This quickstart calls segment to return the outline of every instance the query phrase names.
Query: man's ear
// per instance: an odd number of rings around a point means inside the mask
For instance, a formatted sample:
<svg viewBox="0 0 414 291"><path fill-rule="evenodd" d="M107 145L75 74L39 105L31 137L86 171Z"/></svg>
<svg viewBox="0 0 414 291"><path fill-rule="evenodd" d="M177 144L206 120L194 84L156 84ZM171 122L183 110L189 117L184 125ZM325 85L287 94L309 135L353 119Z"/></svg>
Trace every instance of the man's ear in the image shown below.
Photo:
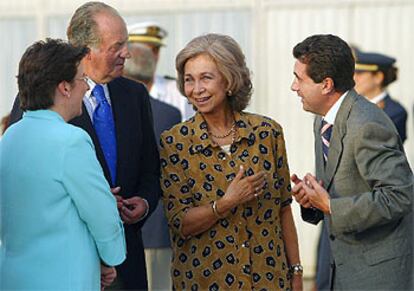
<svg viewBox="0 0 414 291"><path fill-rule="evenodd" d="M326 77L322 82L322 93L325 94L329 94L335 91L335 85L333 79L329 77Z"/></svg>
<svg viewBox="0 0 414 291"><path fill-rule="evenodd" d="M90 61L92 58L92 49L90 48L88 53L87 53L83 59L83 60Z"/></svg>

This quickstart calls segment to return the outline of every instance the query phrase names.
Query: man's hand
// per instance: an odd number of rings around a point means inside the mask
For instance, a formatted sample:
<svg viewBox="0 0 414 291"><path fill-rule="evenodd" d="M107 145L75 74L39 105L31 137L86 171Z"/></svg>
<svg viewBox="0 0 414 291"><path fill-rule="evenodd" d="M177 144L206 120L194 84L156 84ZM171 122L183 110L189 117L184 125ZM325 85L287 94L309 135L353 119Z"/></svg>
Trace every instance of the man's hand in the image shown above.
<svg viewBox="0 0 414 291"><path fill-rule="evenodd" d="M122 187L111 188L111 193L115 196L117 203L117 207L121 217L122 221L127 224L133 224L139 221L146 212L147 212L148 206L147 202L143 199L139 197L134 197L127 199L123 199L119 194Z"/></svg>
<svg viewBox="0 0 414 291"><path fill-rule="evenodd" d="M127 199L123 199L123 205L120 211L120 214L123 221L127 224L132 224L138 222L143 215L147 212L148 204L142 198L135 196Z"/></svg>
<svg viewBox="0 0 414 291"><path fill-rule="evenodd" d="M312 206L306 194L306 192L303 186L306 183L295 174L294 173L291 177L291 181L296 185L292 188L292 192L295 199L299 204L305 208L309 208L312 207Z"/></svg>
<svg viewBox="0 0 414 291"><path fill-rule="evenodd" d="M121 189L121 187L114 187L116 188L111 188L111 192L115 197L116 198L118 211L121 212L123 204L123 200L121 196L120 197L119 193Z"/></svg>
<svg viewBox="0 0 414 291"><path fill-rule="evenodd" d="M295 173L291 177L291 181L296 185L292 189L293 194L296 201L305 208L309 208L314 207L319 209L325 211L317 206L318 205L322 207L319 200L319 203L315 201L315 196L312 200L310 197L310 193L311 189L313 194L317 192L323 193L321 192L326 192L329 201L329 199L329 195L323 187L323 181L316 182L316 177L309 173L301 180ZM318 192L314 187L311 181L314 181L318 186ZM317 205L314 205L313 202L317 203ZM328 207L329 210L329 202L328 200Z"/></svg>
<svg viewBox="0 0 414 291"><path fill-rule="evenodd" d="M104 290L104 288L110 286L112 282L113 282L117 275L116 271L114 267L108 267L101 264L101 290Z"/></svg>
<svg viewBox="0 0 414 291"><path fill-rule="evenodd" d="M331 213L330 212L330 197L327 191L322 187L321 182L319 184L314 176L308 173L304 178L305 183L302 183L302 186L305 192L305 196L311 205L316 208L327 214Z"/></svg>

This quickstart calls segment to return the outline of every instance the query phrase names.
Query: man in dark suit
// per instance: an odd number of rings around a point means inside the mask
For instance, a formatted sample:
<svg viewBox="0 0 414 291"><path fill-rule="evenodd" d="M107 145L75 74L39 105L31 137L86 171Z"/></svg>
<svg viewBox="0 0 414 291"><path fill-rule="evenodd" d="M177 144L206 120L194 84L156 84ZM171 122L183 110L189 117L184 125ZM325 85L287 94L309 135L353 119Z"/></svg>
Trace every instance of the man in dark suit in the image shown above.
<svg viewBox="0 0 414 291"><path fill-rule="evenodd" d="M314 121L316 177L308 173L302 180L292 174L292 181L296 184L292 190L296 200L301 204L302 216L304 220L315 224L324 218L328 231L333 260L331 265L332 281L331 288L341 290L409 290L412 286L412 215L413 185L414 179L396 128L382 110L359 95L353 90L354 82L353 77L355 66L351 50L344 40L332 35L313 35L294 47L293 54L296 59L294 70L295 77L291 88L302 99L303 109L318 115Z"/></svg>
<svg viewBox="0 0 414 291"><path fill-rule="evenodd" d="M172 288L170 272L172 251L170 242L168 225L161 200L154 213L151 215L142 229L146 258L149 290L171 290ZM153 84L156 66L156 56L149 47L140 43L132 42L130 39L129 44L131 58L127 60L124 70L124 76L133 80L144 83L147 87L149 92ZM154 130L158 142L162 132L169 129L174 125L181 121L181 113L177 108L150 96L150 100L154 119Z"/></svg>
<svg viewBox="0 0 414 291"><path fill-rule="evenodd" d="M128 36L125 22L115 9L101 2L88 2L78 8L72 17L67 31L68 41L74 45L85 45L90 48L90 52L83 60L85 70L90 88L84 97L83 112L81 116L72 120L71 123L82 128L89 133L94 143L97 156L118 203L118 209L124 225L127 248L127 258L123 264L117 267L118 275L116 282L116 289L147 290L145 259L141 232L141 228L146 217L156 208L161 191L159 184L159 157L152 124L152 116L148 93L143 85L121 77L125 59L130 57L127 45ZM98 108L106 108L106 116L110 121L104 131L98 130L97 126L101 121L98 116ZM16 99L12 114L12 121L16 121L22 116ZM114 137L108 143L108 136ZM94 89L98 88L99 92Z"/></svg>

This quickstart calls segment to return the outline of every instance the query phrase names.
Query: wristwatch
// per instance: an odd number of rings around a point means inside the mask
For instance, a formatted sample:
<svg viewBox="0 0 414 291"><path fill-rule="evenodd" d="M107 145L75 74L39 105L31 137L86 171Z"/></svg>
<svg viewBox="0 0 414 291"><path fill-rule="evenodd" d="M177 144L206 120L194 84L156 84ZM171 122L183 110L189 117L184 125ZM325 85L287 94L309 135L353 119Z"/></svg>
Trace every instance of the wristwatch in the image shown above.
<svg viewBox="0 0 414 291"><path fill-rule="evenodd" d="M303 266L299 263L295 264L294 264L290 266L290 272L294 275L302 275L303 273Z"/></svg>

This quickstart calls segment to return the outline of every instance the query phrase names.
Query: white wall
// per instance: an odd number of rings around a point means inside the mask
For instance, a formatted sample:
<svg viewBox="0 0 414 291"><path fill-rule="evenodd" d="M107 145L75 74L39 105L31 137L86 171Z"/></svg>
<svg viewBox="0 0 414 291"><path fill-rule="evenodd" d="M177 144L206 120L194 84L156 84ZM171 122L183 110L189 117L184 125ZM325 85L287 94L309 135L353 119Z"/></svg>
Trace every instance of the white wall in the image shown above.
<svg viewBox="0 0 414 291"><path fill-rule="evenodd" d="M160 73L174 75L174 60L176 53L192 38L205 32L217 32L229 34L239 42L245 52L254 76L255 93L249 110L268 115L280 122L284 128L291 171L302 175L313 170L313 156L312 115L303 112L298 98L289 90L292 79L293 58L291 52L294 45L309 35L317 33L334 33L365 50L383 52L396 57L400 72L399 80L390 86L391 95L396 97L409 110L408 139L405 145L412 165L414 161L413 96L411 85L414 72L414 35L412 31L414 24L414 0L408 0L209 0L115 0L106 2L119 10L129 24L136 21L157 20L168 29L167 47L163 49L159 66ZM0 45L0 116L5 115L10 109L17 90L15 79L18 61L25 48L35 40L48 36L64 38L66 26L73 10L85 1L47 0L0 0L0 34L2 38ZM313 275L317 233L318 229L300 220L296 204L294 203L302 257L307 275Z"/></svg>

